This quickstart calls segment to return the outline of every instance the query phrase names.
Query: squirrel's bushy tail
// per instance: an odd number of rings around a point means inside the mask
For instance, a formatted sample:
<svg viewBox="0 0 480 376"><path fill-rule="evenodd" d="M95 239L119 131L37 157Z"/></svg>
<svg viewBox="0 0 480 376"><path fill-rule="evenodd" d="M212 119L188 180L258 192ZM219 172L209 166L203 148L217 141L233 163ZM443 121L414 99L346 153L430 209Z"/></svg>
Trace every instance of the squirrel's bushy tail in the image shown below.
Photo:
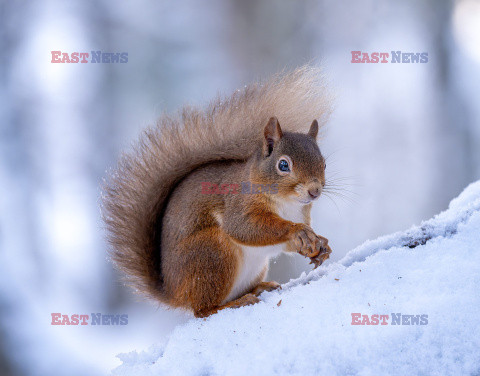
<svg viewBox="0 0 480 376"><path fill-rule="evenodd" d="M331 110L331 101L319 68L305 66L292 72L278 74L266 82L249 85L227 98L218 98L205 109L183 108L176 117L162 116L155 126L146 130L132 151L123 155L116 170L106 180L103 195L103 216L112 249L110 255L117 267L126 274L126 279L137 291L160 301L165 300L161 270L161 252L158 241L161 229L161 216L169 194L176 184L194 169L209 162L221 160L245 160L261 145L264 127L270 117L276 116L285 131L307 132L313 119L318 119L321 125L326 119Z"/></svg>

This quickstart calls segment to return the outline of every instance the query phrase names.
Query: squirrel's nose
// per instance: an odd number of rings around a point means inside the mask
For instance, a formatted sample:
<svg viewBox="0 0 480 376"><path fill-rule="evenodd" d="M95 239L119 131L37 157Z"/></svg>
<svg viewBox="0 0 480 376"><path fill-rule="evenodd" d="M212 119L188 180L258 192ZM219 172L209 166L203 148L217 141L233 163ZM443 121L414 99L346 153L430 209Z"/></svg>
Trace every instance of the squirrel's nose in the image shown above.
<svg viewBox="0 0 480 376"><path fill-rule="evenodd" d="M313 188L315 189L310 189L309 188L308 193L311 199L315 199L319 197L320 196L320 192L319 188Z"/></svg>

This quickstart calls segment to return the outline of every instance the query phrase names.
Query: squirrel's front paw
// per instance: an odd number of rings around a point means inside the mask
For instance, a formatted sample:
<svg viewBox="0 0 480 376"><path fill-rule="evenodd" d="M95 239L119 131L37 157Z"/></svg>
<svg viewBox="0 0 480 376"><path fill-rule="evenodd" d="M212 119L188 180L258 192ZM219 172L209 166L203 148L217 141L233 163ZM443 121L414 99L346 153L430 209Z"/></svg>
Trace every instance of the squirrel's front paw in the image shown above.
<svg viewBox="0 0 480 376"><path fill-rule="evenodd" d="M321 236L315 234L313 230L307 225L301 225L300 229L294 234L293 241L295 247L300 254L311 259L311 263L314 264L314 268L318 267L328 258L332 251L328 244L328 239Z"/></svg>
<svg viewBox="0 0 480 376"><path fill-rule="evenodd" d="M325 238L319 236L319 238L321 238L325 240L325 242L322 246L319 253L316 256L310 257L311 261L310 264L314 264L314 269L321 265L324 261L328 259L332 251L328 244L328 240Z"/></svg>
<svg viewBox="0 0 480 376"><path fill-rule="evenodd" d="M292 241L297 252L306 257L312 258L318 255L321 251L321 247L328 242L325 238L319 237L315 233L309 226L305 225L299 225L299 229L294 233Z"/></svg>

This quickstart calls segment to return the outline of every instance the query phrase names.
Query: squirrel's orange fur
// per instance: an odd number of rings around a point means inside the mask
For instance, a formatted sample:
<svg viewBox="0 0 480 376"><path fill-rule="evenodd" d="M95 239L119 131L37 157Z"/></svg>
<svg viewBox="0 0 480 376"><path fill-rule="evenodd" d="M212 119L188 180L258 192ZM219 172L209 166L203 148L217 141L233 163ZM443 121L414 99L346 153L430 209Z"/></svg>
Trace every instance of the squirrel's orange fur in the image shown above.
<svg viewBox="0 0 480 376"><path fill-rule="evenodd" d="M136 290L171 306L192 309L196 316L205 316L227 307L236 307L257 302L259 293L279 287L276 283L263 281L267 271L268 259L280 250L299 252L319 265L331 252L326 239L316 235L309 226L311 201L319 196L325 181L324 160L315 141L319 127L316 119L325 120L330 111L330 100L322 83L322 76L318 68L304 67L292 72L278 75L266 82L251 85L227 98L216 99L205 111L186 107L176 117L163 116L155 127L146 130L134 150L122 156L116 171L108 179L104 189L103 212L112 249L111 256L117 267L125 273L128 281ZM237 184L244 182L278 185L278 194L202 194L201 182Z"/></svg>

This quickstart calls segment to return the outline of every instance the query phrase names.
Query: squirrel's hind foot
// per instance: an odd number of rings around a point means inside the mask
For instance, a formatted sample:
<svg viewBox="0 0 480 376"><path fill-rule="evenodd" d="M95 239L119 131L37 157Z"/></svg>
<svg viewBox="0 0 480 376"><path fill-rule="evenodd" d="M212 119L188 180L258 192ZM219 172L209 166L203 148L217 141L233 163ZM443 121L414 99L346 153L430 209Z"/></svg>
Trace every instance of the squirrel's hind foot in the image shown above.
<svg viewBox="0 0 480 376"><path fill-rule="evenodd" d="M253 293L249 293L237 299L220 306L195 312L195 317L200 318L204 318L216 313L221 310L228 308L239 308L245 306L252 305L261 301Z"/></svg>
<svg viewBox="0 0 480 376"><path fill-rule="evenodd" d="M268 292L273 291L279 289L281 289L281 285L278 283L274 281L270 281L268 282L260 282L251 292L251 294L253 294L256 296L262 295L261 294L266 291Z"/></svg>

